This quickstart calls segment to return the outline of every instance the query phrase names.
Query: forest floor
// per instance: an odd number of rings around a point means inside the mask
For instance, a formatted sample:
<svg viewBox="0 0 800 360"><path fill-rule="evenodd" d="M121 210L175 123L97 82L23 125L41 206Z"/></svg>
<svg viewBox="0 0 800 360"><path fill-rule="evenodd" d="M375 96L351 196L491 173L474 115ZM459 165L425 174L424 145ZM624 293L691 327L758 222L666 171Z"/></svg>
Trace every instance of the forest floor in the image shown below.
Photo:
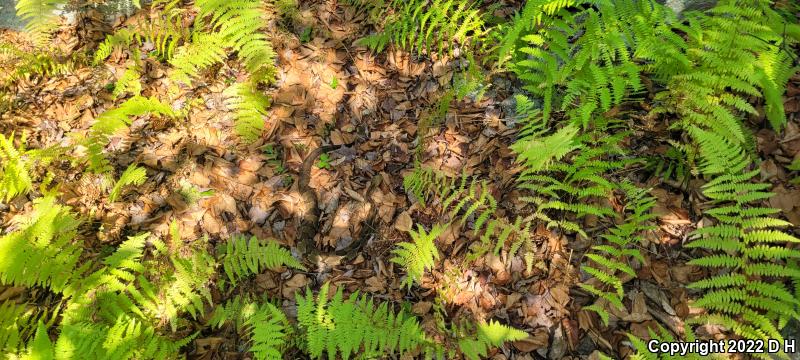
<svg viewBox="0 0 800 360"><path fill-rule="evenodd" d="M111 160L119 172L133 162L147 167L148 180L111 204L103 194L104 179L56 163L52 170L68 205L91 219L91 227L84 230L89 252L101 253L127 236L147 231L165 237L172 221L177 220L183 242L208 241L212 246L240 233L274 239L296 250L298 193L297 184L301 163L310 151L322 145L343 145L311 169L310 184L317 192L322 216L316 241L323 254L348 247L353 241L366 240L356 254L322 255L316 269L261 274L237 289L279 298L290 315L296 292L310 285L314 290L326 281L349 292L364 291L384 300L409 301L425 327L436 327L432 308L442 305L449 318L499 319L532 335L496 352L492 359L585 358L597 350L622 357L631 351L624 343L628 333L644 338L658 324L681 334L683 321L692 311L685 285L704 276L701 269L684 264L690 258L682 247L690 231L703 223L703 202L697 195L700 183L662 182L659 177L642 178L656 198L657 227L646 236L645 263L637 264L638 278L627 283L626 311L611 308L610 324L604 327L595 314L580 309L594 300L575 285L586 279L579 271L584 252L594 241L539 227L535 232L538 248L536 264L528 273L521 257L487 255L469 264L463 260L471 242L476 240L469 230L453 224L436 243L443 257L421 286L409 290L401 285L402 274L389 260L394 243L407 240L412 224L432 225L441 215L437 206L423 206L403 190L402 178L414 165L420 119L434 112L440 96L461 64L451 58L433 60L390 49L377 55L352 43L370 31L363 15L333 1L303 3L296 21L272 39L278 58L278 80L270 90L272 101L265 134L252 145L243 145L232 129L232 120L220 94L241 72L233 63L212 69L203 80L173 98L177 102L200 98L183 121L136 119L128 132L113 139ZM515 157L508 147L516 135L513 94L521 92L511 74L495 73L481 101L461 100L452 103L441 126L425 135L419 160L450 175L466 174L489 180L492 194L500 200L500 210L512 219L523 206L515 186ZM69 75L18 85L18 107L0 115L0 134L26 133L30 143L42 146L75 141L67 134L86 132L94 118L117 103L107 86L124 72L122 53L116 52L104 66L77 68ZM790 81L785 104L789 122L784 133L763 129L757 132L762 180L774 183L775 196L768 202L796 225L800 225L800 190L785 167L800 155L800 77ZM634 134L625 145L632 155L662 156L669 133L665 124L629 117ZM195 341L189 358L241 358L235 333L204 331ZM57 36L62 47L78 46L78 39L100 41L109 26L89 15ZM143 80L143 96L167 94L164 65L147 59ZM0 227L6 229L12 218L32 207L24 196L0 208ZM0 287L0 301L24 296L29 301L46 301L40 294L20 288ZM590 217L583 224L589 233L609 226ZM720 331L705 326L698 331L712 337ZM372 208L377 208L377 221L366 222ZM1 36L15 42L15 32L5 31ZM215 293L215 304L231 295ZM444 294L445 304L436 302L436 292ZM760 128L764 119L752 119L752 126ZM376 188L370 190L374 178L380 179Z"/></svg>

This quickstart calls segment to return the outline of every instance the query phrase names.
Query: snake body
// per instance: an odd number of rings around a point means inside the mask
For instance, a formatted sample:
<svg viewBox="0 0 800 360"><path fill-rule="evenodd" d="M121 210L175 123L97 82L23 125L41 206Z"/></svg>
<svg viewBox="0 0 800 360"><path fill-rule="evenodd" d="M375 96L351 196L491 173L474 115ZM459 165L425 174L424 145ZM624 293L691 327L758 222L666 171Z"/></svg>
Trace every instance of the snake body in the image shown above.
<svg viewBox="0 0 800 360"><path fill-rule="evenodd" d="M320 254L315 242L315 237L318 232L321 213L316 193L309 185L312 167L317 158L323 153L338 149L342 145L327 145L318 147L309 153L303 161L298 178L298 191L302 200L299 213L299 222L297 236L297 246L301 253L308 262L314 264ZM374 228L377 209L372 203L371 209L360 235L356 240L346 248L330 253L323 253L327 255L333 254L343 256L348 260L353 258L366 241ZM368 188L366 200L371 202L372 193L379 183L380 177L375 177Z"/></svg>

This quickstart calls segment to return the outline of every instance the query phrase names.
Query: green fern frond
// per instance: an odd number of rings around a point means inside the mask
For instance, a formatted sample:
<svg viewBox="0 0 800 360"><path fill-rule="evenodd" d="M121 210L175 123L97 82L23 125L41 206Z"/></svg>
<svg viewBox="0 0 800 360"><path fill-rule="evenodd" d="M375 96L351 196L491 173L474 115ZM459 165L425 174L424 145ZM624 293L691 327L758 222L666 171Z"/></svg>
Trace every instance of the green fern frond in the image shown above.
<svg viewBox="0 0 800 360"><path fill-rule="evenodd" d="M525 23L512 26L501 42L499 58L502 63L510 49L514 48L518 58L511 67L526 84L525 89L543 99L542 115L545 120L549 120L553 111L565 111L572 122L587 127L596 114L609 111L612 107L620 104L629 94L640 91L643 87L639 79L640 66L632 60L632 50L639 38L623 32L631 26L633 21L643 21L642 17L620 17L617 10L621 7L635 7L639 2L597 2L591 7L588 2L570 1L529 1L516 20ZM651 2L644 2L641 7L649 7ZM661 19L648 18L654 22ZM572 11L564 11L568 6Z"/></svg>
<svg viewBox="0 0 800 360"><path fill-rule="evenodd" d="M522 331L502 324L493 320L488 321L490 322L478 324L478 334L479 338L486 342L486 343L496 347L502 346L504 342L521 340L529 336L528 334Z"/></svg>
<svg viewBox="0 0 800 360"><path fill-rule="evenodd" d="M688 26L675 28L687 33L686 57L691 66L673 67L663 63L659 65L662 76L667 79L667 91L657 96L657 100L663 100L671 111L681 115L683 126L694 126L712 131L724 137L727 141L749 146L752 140L739 119L739 113L755 113L750 99L763 98L766 103L764 108L766 116L774 128L779 130L786 122L780 98L788 78L800 68L793 66L784 49L797 41L783 35L785 30L775 31L775 27L785 28L784 22L769 2L762 1L752 2L734 0L721 3L706 13L690 13Z"/></svg>
<svg viewBox="0 0 800 360"><path fill-rule="evenodd" d="M48 43L52 34L58 26L59 17L56 13L57 9L65 3L59 0L21 0L16 3L16 15L25 22L25 30L31 37L34 43L42 47Z"/></svg>
<svg viewBox="0 0 800 360"><path fill-rule="evenodd" d="M460 218L462 224L470 225L481 239L480 243L473 247L467 258L474 259L491 250L497 254L509 244L509 249L514 255L522 246L527 251L531 250L533 246L530 235L530 223L519 218L514 222L496 216L498 202L491 193L487 182L468 178L465 173L461 178L451 178L430 168L417 165L413 172L405 175L403 180L405 189L424 202L437 197L441 203L442 209L452 219ZM533 264L528 262L529 267Z"/></svg>
<svg viewBox="0 0 800 360"><path fill-rule="evenodd" d="M89 135L85 143L87 150L87 158L90 171L97 173L103 173L111 170L111 166L103 153L104 149L111 137L120 131L127 128L131 123L131 117L136 116L142 116L148 114L162 116L175 117L179 114L168 105L161 102L155 98L148 98L136 96L129 99L116 108L106 111L99 115L89 132Z"/></svg>
<svg viewBox="0 0 800 360"><path fill-rule="evenodd" d="M391 5L395 12L383 25L382 31L360 39L358 43L378 52L383 51L387 45L392 44L412 52L441 53L452 51L452 45L444 45L456 43L462 46L469 47L484 35L484 15L478 7L478 2L471 0L444 0L422 1L416 0L411 2L392 1Z"/></svg>
<svg viewBox="0 0 800 360"><path fill-rule="evenodd" d="M702 160L701 167L703 174L715 177L703 187L704 194L711 198L716 207L705 212L719 223L695 231L697 238L686 246L707 249L712 254L690 260L690 264L730 271L689 285L690 288L707 289L695 304L710 311L704 319L729 327L734 333L745 338L758 339L781 336L777 326L782 319L798 318L798 302L784 285L785 280L800 278L800 270L786 264L800 258L800 252L784 247L785 243L797 243L800 239L777 229L789 225L785 222L765 217L775 213L774 209L752 206L748 203L757 204L771 194L764 191L768 186L752 182L759 172L747 170L750 161L740 144L722 134L691 126L687 131L697 142Z"/></svg>
<svg viewBox="0 0 800 360"><path fill-rule="evenodd" d="M439 253L436 247L435 241L438 236L444 231L445 227L437 224L428 232L420 225L418 225L418 231L410 230L408 231L414 243L406 242L397 243L397 248L392 251L394 256L389 260L399 265L405 269L407 273L407 277L403 280L403 285L410 287L416 282L420 281L426 270L433 268L435 262L439 257Z"/></svg>
<svg viewBox="0 0 800 360"><path fill-rule="evenodd" d="M227 324L233 324L234 328L238 330L243 328L246 321L253 316L258 307L256 303L243 296L237 296L225 303L216 305L207 323L214 329L218 329Z"/></svg>
<svg viewBox="0 0 800 360"><path fill-rule="evenodd" d="M108 58L116 48L126 47L130 45L135 38L135 32L127 28L122 28L111 34L107 35L105 39L100 43L95 51L93 58L93 64L98 65Z"/></svg>
<svg viewBox="0 0 800 360"><path fill-rule="evenodd" d="M258 139L263 134L265 118L267 114L267 108L270 104L268 98L252 88L249 84L241 83L236 83L223 92L227 97L225 101L225 105L234 112L236 132L247 142L252 142Z"/></svg>
<svg viewBox="0 0 800 360"><path fill-rule="evenodd" d="M205 303L213 304L209 283L211 277L215 274L216 262L205 250L195 251L187 258L175 256L170 257L175 272L165 280L159 287L164 294L159 297L165 299L159 308L159 317L168 320L174 333L176 329L178 316L187 312L195 319L205 313Z"/></svg>
<svg viewBox="0 0 800 360"><path fill-rule="evenodd" d="M150 264L144 261L145 245L150 235L146 233L126 239L115 252L103 259L103 266L87 277L75 283L61 322L59 338L56 342L56 353L65 358L85 357L98 358L119 358L123 359L146 358L163 359L176 357L178 351L192 339L194 335L175 341L161 334L154 324L170 323L175 332L177 317L186 311L194 316L203 312L203 298L210 302L210 292L204 288L214 269L213 259L205 252L195 252L188 258L172 257L172 274L156 280L148 279Z"/></svg>
<svg viewBox="0 0 800 360"><path fill-rule="evenodd" d="M501 347L505 342L521 340L527 338L528 334L523 331L507 326L493 320L487 322L482 322L477 324L477 338L466 337L458 340L459 348L467 359L476 360L486 358L489 347Z"/></svg>
<svg viewBox="0 0 800 360"><path fill-rule="evenodd" d="M359 352L365 357L386 356L390 354L404 354L417 349L423 349L430 345L416 318L402 310L394 313L387 303L375 304L372 299L356 293L344 300L341 287L332 298L328 300L329 283L325 283L321 288L319 295L315 298L309 289L303 297L299 292L296 294L298 326L304 331L309 355L313 358L321 358L326 353L329 358L336 358L338 353L343 359L349 359Z"/></svg>
<svg viewBox="0 0 800 360"><path fill-rule="evenodd" d="M282 311L270 303L265 303L256 310L253 315L245 321L244 326L250 329L250 337L251 345L250 350L254 355L255 359L260 360L279 360L283 359L283 348L286 344L287 336L288 320Z"/></svg>
<svg viewBox="0 0 800 360"><path fill-rule="evenodd" d="M146 169L137 167L135 164L131 164L121 175L119 179L116 182L109 195L109 201L114 203L121 193L124 187L130 185L140 185L144 183L146 179Z"/></svg>
<svg viewBox="0 0 800 360"><path fill-rule="evenodd" d="M33 340L28 345L27 349L23 353L20 359L27 360L52 359L54 358L54 348L48 334L47 327L39 320Z"/></svg>
<svg viewBox="0 0 800 360"><path fill-rule="evenodd" d="M517 161L525 166L523 174L533 173L545 169L551 162L559 160L572 151L576 149L578 145L573 141L577 134L578 130L575 126L569 125L548 136L541 137L535 136L527 136L519 139L509 147L517 154Z"/></svg>
<svg viewBox="0 0 800 360"><path fill-rule="evenodd" d="M244 236L235 236L219 248L221 256L220 260L228 279L234 286L243 278L253 274L257 274L261 272L265 269L276 269L282 266L286 266L297 269L305 269L303 265L296 259L291 254L288 250L282 247L275 241L268 241L265 245L254 236L248 239Z"/></svg>
<svg viewBox="0 0 800 360"><path fill-rule="evenodd" d="M600 237L609 241L610 245L597 245L592 247L591 252L586 254L587 258L603 268L594 267L586 264L582 265L582 269L599 280L604 284L609 285L613 288L614 292L602 291L589 285L584 288L622 309L621 300L624 294L622 279L617 275L618 271L633 276L637 275L628 263L630 259L644 260L637 246L643 241L643 234L654 227L648 223L656 217L651 211L656 199L647 195L647 189L641 189L630 183L624 182L620 185L627 195L626 212L631 215L626 217L627 221L614 227ZM608 314L600 305L595 304L585 309L596 311L607 325Z"/></svg>
<svg viewBox="0 0 800 360"><path fill-rule="evenodd" d="M33 211L16 230L0 238L0 282L17 286L45 286L57 293L64 292L74 279L81 274L78 264L83 249L73 242L80 221L72 215L70 208L57 204L54 197L48 196L34 201Z"/></svg>
<svg viewBox="0 0 800 360"><path fill-rule="evenodd" d="M152 43L154 47L154 51L161 60L169 60L174 56L175 50L179 43L187 41L189 37L188 29L184 26L182 17L178 16L160 16L146 21L141 21L135 24L130 27L134 34L134 39L138 44L142 44L146 42ZM165 9L164 12L169 14L169 9Z"/></svg>
<svg viewBox="0 0 800 360"><path fill-rule="evenodd" d="M198 23L208 17L208 25L214 31L212 36L215 43L198 43L198 39L193 39L193 43L201 47L196 50L201 55L206 56L211 54L202 52L204 47L208 48L213 47L220 49L224 47L231 47L243 61L246 69L257 82L269 83L273 80L275 72L275 54L265 30L267 28L261 1L255 0L234 0L230 1L208 0L194 2L199 10ZM219 56L209 57L202 67L212 63L211 59L221 59L221 52ZM196 74L196 68L186 75Z"/></svg>
<svg viewBox="0 0 800 360"><path fill-rule="evenodd" d="M670 353L654 353L648 350L647 342L631 334L627 334L629 341L635 352L630 358L638 360L676 360L680 359L697 360L707 358L707 355L700 355L696 352L689 352L685 354L678 354L670 355ZM668 330L659 325L656 331L648 329L649 336L651 340L655 340L661 343L667 343L681 340L672 335ZM684 324L684 337L686 342L691 342L695 341L696 337L692 329L689 324Z"/></svg>
<svg viewBox="0 0 800 360"><path fill-rule="evenodd" d="M227 57L227 53L225 49L225 40L222 34L216 33L207 33L197 32L192 35L191 42L180 47L169 61L173 68L170 77L175 80L188 84L191 84L191 79L197 77L201 71L215 64L221 63Z"/></svg>
<svg viewBox="0 0 800 360"><path fill-rule="evenodd" d="M83 282L82 286L88 288L106 287L109 291L123 292L127 290L134 282L139 274L141 274L145 269L141 262L144 255L144 248L146 241L150 234L148 233L143 233L138 235L130 237L121 243L114 253L104 258L102 262L105 267L97 271L91 275Z"/></svg>
<svg viewBox="0 0 800 360"><path fill-rule="evenodd" d="M26 337L31 330L31 324L29 323L31 312L27 310L25 305L19 305L9 301L4 301L0 306L0 351L7 353L16 353L23 344Z"/></svg>
<svg viewBox="0 0 800 360"><path fill-rule="evenodd" d="M7 65L13 65L13 70L0 75L0 89L21 80L49 77L69 74L77 67L83 64L85 60L81 52L74 52L71 54L66 54L57 49L38 49L32 52L22 50L11 44L6 44L0 40L0 64Z"/></svg>
<svg viewBox="0 0 800 360"><path fill-rule="evenodd" d="M289 344L289 337L292 333L292 329L284 313L274 305L268 302L261 304L242 296L238 296L226 303L216 306L211 318L208 323L214 328L219 328L228 323L232 323L236 330L247 334L250 350L257 359L282 359L283 352Z"/></svg>
<svg viewBox="0 0 800 360"><path fill-rule="evenodd" d="M619 152L616 147L619 140L627 134L623 132L597 139L590 133L575 137L570 147L581 147L581 151L574 151L572 155L565 155L562 161L550 164L535 162L530 169L524 169L518 179L518 186L535 195L520 197L523 201L533 204L536 209L530 218L541 220L550 228L558 228L586 235L581 226L575 221L561 217L557 218L550 214L555 213L568 213L579 219L588 215L600 217L611 217L614 211L606 207L592 204L591 199L607 197L619 186L604 178L603 174L622 168L636 160L613 161L605 159ZM531 138L541 136L541 131L531 131ZM590 142L595 142L594 146L586 145Z"/></svg>
<svg viewBox="0 0 800 360"><path fill-rule="evenodd" d="M138 47L148 42L153 45L155 54L162 60L169 60L173 57L175 50L179 44L189 39L189 30L184 26L182 17L173 15L168 8L162 11L166 16L162 15L144 20L136 21L108 35L95 51L93 62L96 66L109 57L115 49L128 49L134 54L133 61L139 61L139 55L140 51ZM129 47L136 44L136 48Z"/></svg>
<svg viewBox="0 0 800 360"><path fill-rule="evenodd" d="M128 67L123 73L114 85L114 89L112 94L115 98L120 98L124 93L129 93L135 96L141 95L142 88L140 80L141 75L135 67Z"/></svg>
<svg viewBox="0 0 800 360"><path fill-rule="evenodd" d="M29 152L24 147L25 137L20 140L21 143L19 147L14 146L14 134L7 138L0 133L0 159L3 163L0 163L0 200L8 201L17 196L27 194L33 187L33 181L30 174L32 170L32 166Z"/></svg>
<svg viewBox="0 0 800 360"><path fill-rule="evenodd" d="M69 359L82 358L151 359L171 359L176 357L180 349L190 342L197 335L193 335L177 340L172 340L158 334L154 328L143 322L128 316L122 315L109 325L105 325L93 323L83 323L71 324L61 327L61 332L55 343L54 351L61 358Z"/></svg>

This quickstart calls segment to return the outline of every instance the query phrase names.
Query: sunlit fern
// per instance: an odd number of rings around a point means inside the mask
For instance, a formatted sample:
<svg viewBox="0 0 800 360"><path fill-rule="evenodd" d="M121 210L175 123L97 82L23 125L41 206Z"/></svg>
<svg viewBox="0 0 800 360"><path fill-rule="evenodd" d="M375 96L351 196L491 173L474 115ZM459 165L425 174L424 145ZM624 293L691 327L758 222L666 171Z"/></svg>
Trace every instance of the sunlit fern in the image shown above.
<svg viewBox="0 0 800 360"><path fill-rule="evenodd" d="M634 278L637 274L629 263L634 260L644 263L644 258L637 247L643 239L643 233L654 228L648 223L656 217L651 211L656 199L647 195L647 189L639 188L632 184L623 181L621 188L625 191L627 202L623 214L624 222L617 225L600 236L605 242L594 246L585 256L591 263L582 264L581 269L599 281L602 286L599 288L588 283L580 284L582 288L594 295L605 300L617 309L624 310L624 306L622 302L624 294L622 276L628 275ZM600 304L596 303L583 308L596 312L607 326L609 319L609 312Z"/></svg>
<svg viewBox="0 0 800 360"><path fill-rule="evenodd" d="M142 88L140 79L141 75L135 67L128 67L119 78L114 85L114 88L112 94L114 98L118 98L127 93L137 96L141 94Z"/></svg>
<svg viewBox="0 0 800 360"><path fill-rule="evenodd" d="M184 26L180 16L161 15L150 19L136 21L120 29L109 35L98 46L94 54L94 63L99 64L110 56L115 49L128 49L134 54L133 61L139 61L139 47L145 43L152 44L155 55L162 60L169 60L173 57L178 46L189 39L189 29Z"/></svg>
<svg viewBox="0 0 800 360"><path fill-rule="evenodd" d="M110 163L104 154L104 150L111 137L130 125L134 116L153 115L174 117L179 114L170 106L161 102L155 98L148 98L136 96L129 99L115 108L106 111L100 114L90 129L88 137L85 142L87 150L87 159L90 171L97 173L104 173L109 172L112 168Z"/></svg>
<svg viewBox="0 0 800 360"><path fill-rule="evenodd" d="M739 145L730 142L722 135L693 127L688 129L689 133L699 145L702 160L701 167L703 174L714 178L703 186L703 194L710 199L715 206L704 213L716 220L716 224L700 228L693 232L694 240L688 243L685 247L704 249L708 254L692 259L689 264L708 268L712 273L711 277L691 283L688 288L706 291L693 305L708 310L693 321L715 323L723 326L740 336L751 339L782 339L781 329L790 319L799 319L798 308L800 302L786 286L786 281L800 279L800 270L795 267L800 251L785 246L792 243L800 243L800 239L777 229L792 226L789 222L772 217L780 210L760 206L761 201L773 195L765 190L770 188L770 184L751 182L759 173L759 169L749 170L750 159Z"/></svg>
<svg viewBox="0 0 800 360"><path fill-rule="evenodd" d="M146 169L137 167L135 164L131 164L120 176L120 177L115 183L109 195L109 201L114 202L122 193L123 187L130 185L140 185L144 183L146 179Z"/></svg>
<svg viewBox="0 0 800 360"><path fill-rule="evenodd" d="M35 199L33 211L22 220L17 230L9 233L0 238L0 283L29 287L36 286L48 287L55 292L70 292L70 287L85 267L80 265L79 261L83 249L73 242L80 221L70 212L70 208L59 205L53 196Z"/></svg>
<svg viewBox="0 0 800 360"><path fill-rule="evenodd" d="M469 327L475 328L474 335L459 334L458 344L459 348L466 358L472 360L478 360L487 358L489 350L494 347L501 347L505 342L521 340L529 337L526 332L502 324L493 320L486 322L480 322ZM462 333L464 329L460 329Z"/></svg>
<svg viewBox="0 0 800 360"><path fill-rule="evenodd" d="M436 247L435 240L442 233L444 229L441 225L435 225L428 233L422 226L418 226L418 231L411 229L409 232L413 242L401 242L397 244L397 248L392 251L393 256L390 261L399 265L406 271L407 275L402 284L409 287L413 284L419 282L426 271L432 268L439 257L439 253Z"/></svg>
<svg viewBox="0 0 800 360"><path fill-rule="evenodd" d="M59 0L19 0L16 4L16 15L25 22L25 30L31 37L34 43L43 48L49 41L52 34L58 26L59 22L59 15L55 12L67 2Z"/></svg>
<svg viewBox="0 0 800 360"><path fill-rule="evenodd" d="M595 202L608 196L617 186L604 176L612 171L624 168L633 159L616 160L612 157L621 153L618 143L626 135L624 132L611 135L600 132L594 134L586 134L575 138L573 144L580 144L580 150L576 150L561 161L553 163L539 171L531 171L525 167L518 179L519 187L529 192L520 199L533 205L536 209L530 218L545 222L548 227L561 229L587 236L583 227L576 221L589 215L600 217L613 216L612 210ZM553 214L570 214L567 216L557 216Z"/></svg>
<svg viewBox="0 0 800 360"><path fill-rule="evenodd" d="M225 105L234 112L235 124L235 129L238 135L247 142L252 142L258 139L261 135L265 126L265 118L267 114L267 109L270 104L269 99L249 84L245 83L236 83L223 92L226 96Z"/></svg>
<svg viewBox="0 0 800 360"><path fill-rule="evenodd" d="M303 265L296 259L291 254L288 250L282 247L274 240L264 243L254 236L249 238L239 235L231 238L224 244L219 247L220 259L224 271L227 276L230 283L234 286L243 278L253 274L257 274L266 269L276 269L282 266L286 266L298 269L304 269Z"/></svg>
<svg viewBox="0 0 800 360"><path fill-rule="evenodd" d="M454 43L467 47L474 41L481 38L484 32L484 13L478 8L479 2L471 0L398 1L394 0L391 4L394 13L389 13L381 31L361 39L359 43L364 45L375 51L381 51L391 44L407 50L431 53L442 53L451 51Z"/></svg>
<svg viewBox="0 0 800 360"><path fill-rule="evenodd" d="M357 294L344 299L341 287L329 301L328 296L329 284L325 282L316 298L308 289L304 297L300 292L296 292L298 323L306 340L309 355L313 358L322 358L326 352L329 359L336 358L337 354L346 360L359 353L366 357L385 356L389 354L405 354L411 351L425 347L429 342L415 317L402 310L394 312L386 302L377 304L369 297Z"/></svg>
<svg viewBox="0 0 800 360"><path fill-rule="evenodd" d="M30 156L25 148L25 138L20 139L21 146L14 146L14 134L7 138L0 133L0 160L3 160L0 164L0 200L8 201L16 196L25 194L33 188L33 181L31 177L32 166Z"/></svg>

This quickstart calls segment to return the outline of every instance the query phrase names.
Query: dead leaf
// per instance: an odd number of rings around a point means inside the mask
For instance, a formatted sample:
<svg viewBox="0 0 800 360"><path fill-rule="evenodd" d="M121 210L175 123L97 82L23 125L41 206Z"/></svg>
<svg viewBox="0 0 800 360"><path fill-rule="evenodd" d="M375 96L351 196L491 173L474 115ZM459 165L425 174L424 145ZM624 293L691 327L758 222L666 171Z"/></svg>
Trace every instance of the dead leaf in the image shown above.
<svg viewBox="0 0 800 360"><path fill-rule="evenodd" d="M433 303L426 301L422 301L415 303L412 307L412 312L417 315L424 315L428 313L432 307Z"/></svg>
<svg viewBox="0 0 800 360"><path fill-rule="evenodd" d="M549 335L548 331L544 328L537 328L534 332L524 339L512 342L514 347L521 352L526 353L539 349L546 347L549 343Z"/></svg>
<svg viewBox="0 0 800 360"><path fill-rule="evenodd" d="M378 276L369 277L365 282L367 286L367 291L374 292L385 292L386 288L386 281Z"/></svg>
<svg viewBox="0 0 800 360"><path fill-rule="evenodd" d="M412 219L407 210L398 215L396 219L394 224L394 228L400 231L407 232L412 229Z"/></svg>
<svg viewBox="0 0 800 360"><path fill-rule="evenodd" d="M794 189L790 190L785 188L781 185L777 185L773 190L774 195L769 199L770 206L780 209L790 222L797 226L800 226L800 189Z"/></svg>
<svg viewBox="0 0 800 360"><path fill-rule="evenodd" d="M652 318L648 313L648 311L646 303L645 294L640 292L638 292L633 295L633 302L632 307L630 313L622 318L623 321L632 322L642 322L647 320L651 320Z"/></svg>
<svg viewBox="0 0 800 360"><path fill-rule="evenodd" d="M284 298L289 299L295 298L294 297L295 292L305 287L310 281L305 275L301 274L296 274L286 282L282 290L282 294Z"/></svg>

